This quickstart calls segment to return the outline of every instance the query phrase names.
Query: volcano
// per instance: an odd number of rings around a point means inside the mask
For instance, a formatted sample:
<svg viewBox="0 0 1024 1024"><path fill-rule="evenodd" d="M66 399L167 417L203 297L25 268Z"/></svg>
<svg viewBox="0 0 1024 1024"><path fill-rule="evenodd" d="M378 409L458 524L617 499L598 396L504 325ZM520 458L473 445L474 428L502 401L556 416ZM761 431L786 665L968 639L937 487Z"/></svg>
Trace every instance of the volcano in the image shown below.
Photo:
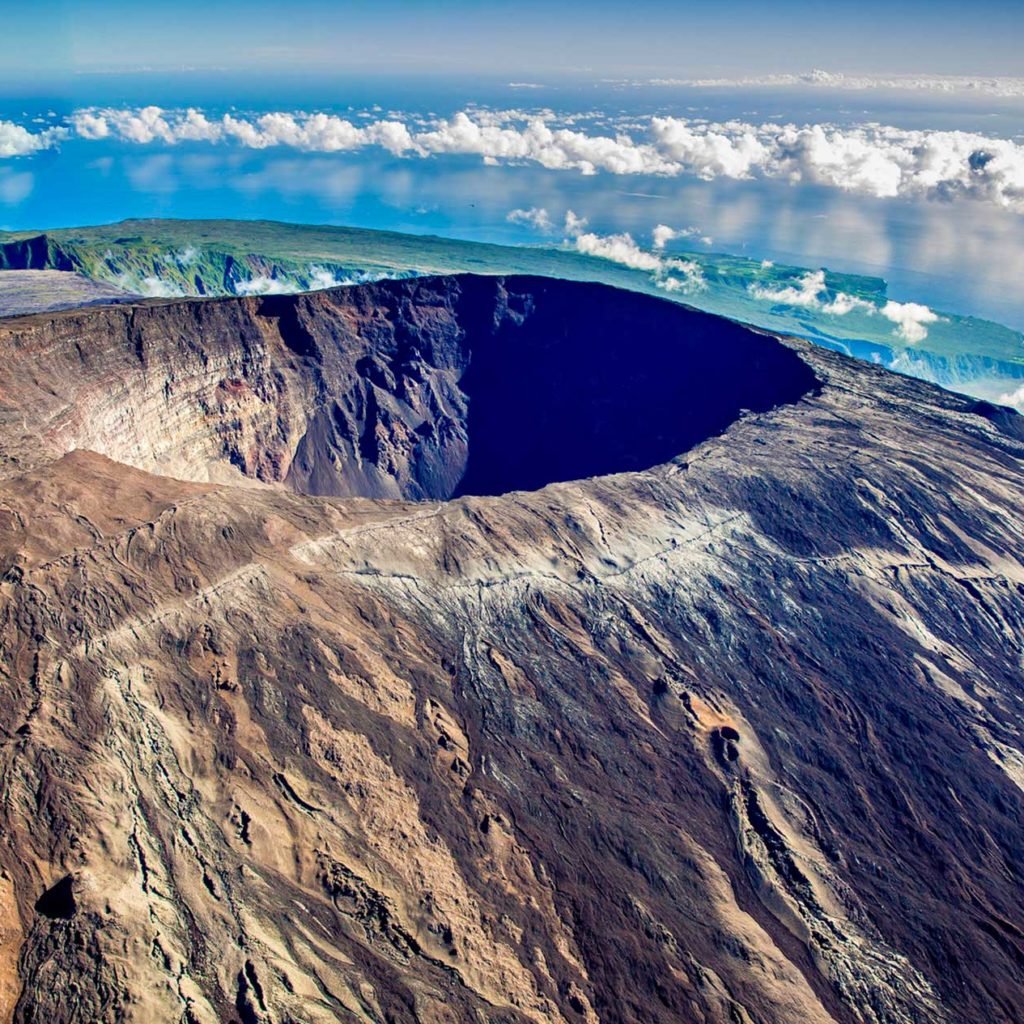
<svg viewBox="0 0 1024 1024"><path fill-rule="evenodd" d="M108 1021L261 1024L352 1022L586 1022L590 1024L1019 1021L1024 998L1024 421L1014 413L817 348L647 296L545 278L449 276L395 281L296 295L124 304L0 319L0 1019L26 1024Z"/></svg>

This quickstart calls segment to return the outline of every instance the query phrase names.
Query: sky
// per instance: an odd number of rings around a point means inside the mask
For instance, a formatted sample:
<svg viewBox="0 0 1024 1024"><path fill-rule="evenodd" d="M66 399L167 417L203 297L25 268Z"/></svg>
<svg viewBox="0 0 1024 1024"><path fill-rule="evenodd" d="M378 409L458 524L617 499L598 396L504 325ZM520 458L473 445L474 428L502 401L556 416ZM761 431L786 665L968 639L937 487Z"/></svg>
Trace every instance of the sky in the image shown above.
<svg viewBox="0 0 1024 1024"><path fill-rule="evenodd" d="M2 76L57 81L68 75L179 68L279 74L367 71L376 75L416 72L451 74L744 75L786 72L795 68L828 67L850 72L1015 75L1021 72L1020 42L1024 35L1024 5L1017 0L976 0L968 5L950 0L862 0L852 3L799 0L733 0L729 2L670 0L518 2L460 0L340 2L336 0L225 0L177 0L173 3L140 3L136 0L40 0L34 3L3 0Z"/></svg>
<svg viewBox="0 0 1024 1024"><path fill-rule="evenodd" d="M169 3L0 0L0 229L36 229L110 222L130 217L235 217L351 225L508 243L569 245L648 264L693 249L883 277L896 298L1024 327L1024 297L1018 281L1024 246L1024 1L861 0L857 4L800 0L520 2L299 0L292 2L181 0ZM669 238L669 253L651 256L656 237Z"/></svg>

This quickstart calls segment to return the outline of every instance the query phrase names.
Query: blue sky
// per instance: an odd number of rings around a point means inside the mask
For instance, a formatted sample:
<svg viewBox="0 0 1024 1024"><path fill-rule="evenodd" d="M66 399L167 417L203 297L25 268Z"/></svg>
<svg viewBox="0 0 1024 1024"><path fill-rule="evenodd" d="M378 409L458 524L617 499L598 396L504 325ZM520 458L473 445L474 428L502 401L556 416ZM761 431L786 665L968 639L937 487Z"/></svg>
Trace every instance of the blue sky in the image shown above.
<svg viewBox="0 0 1024 1024"><path fill-rule="evenodd" d="M64 74L174 68L285 73L365 70L378 74L423 72L552 75L564 71L595 75L670 74L760 74L823 66L853 72L915 72L1004 75L1023 74L1024 4L1016 0L979 0L968 5L950 0L864 0L858 3L746 0L725 3L648 0L543 3L531 1L483 3L461 0L347 2L311 0L293 2L181 0L146 4L132 0L19 3L4 2L1 75L55 80Z"/></svg>

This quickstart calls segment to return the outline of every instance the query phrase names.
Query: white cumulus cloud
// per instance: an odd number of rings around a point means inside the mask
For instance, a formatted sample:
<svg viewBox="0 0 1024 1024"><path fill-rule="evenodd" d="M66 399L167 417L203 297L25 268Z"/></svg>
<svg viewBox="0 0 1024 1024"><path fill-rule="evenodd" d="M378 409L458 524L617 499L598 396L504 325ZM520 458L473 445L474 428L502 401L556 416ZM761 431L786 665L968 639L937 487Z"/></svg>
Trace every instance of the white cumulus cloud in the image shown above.
<svg viewBox="0 0 1024 1024"><path fill-rule="evenodd" d="M199 259L200 253L199 249L194 246L188 245L183 250L166 253L162 258L163 262L169 265L176 265L182 268L186 268L193 265Z"/></svg>
<svg viewBox="0 0 1024 1024"><path fill-rule="evenodd" d="M755 283L748 288L753 297L778 304L804 308L822 308L822 297L827 291L824 270L806 272L792 284L773 287Z"/></svg>
<svg viewBox="0 0 1024 1024"><path fill-rule="evenodd" d="M576 236L574 244L577 251L586 255L594 256L624 265L630 268L657 272L661 270L664 261L656 255L640 248L629 233L601 235L591 232L585 232Z"/></svg>
<svg viewBox="0 0 1024 1024"><path fill-rule="evenodd" d="M707 289L707 282L702 269L699 264L693 261L678 259L670 259L665 261L661 273L655 276L655 282L656 286L670 292L679 292L690 294Z"/></svg>
<svg viewBox="0 0 1024 1024"><path fill-rule="evenodd" d="M882 316L896 324L894 334L911 344L924 340L928 333L926 325L937 322L941 319L936 313L926 306L914 302L901 303L890 300L880 310Z"/></svg>
<svg viewBox="0 0 1024 1024"><path fill-rule="evenodd" d="M252 148L289 147L310 152L339 153L373 146L398 156L472 155L488 163L534 163L546 168L585 174L693 176L703 179L776 178L876 196L981 200L1024 213L1024 143L969 132L912 130L877 124L844 127L828 124L757 124L734 120L719 123L657 115L609 135L579 129L585 118L558 118L551 112L463 110L448 118L430 120L394 113L383 120L368 112L354 121L330 113L278 112L210 118L200 110L169 111L153 106L134 109L92 109L76 111L69 121L81 139L114 138L134 143L228 142ZM0 153L30 152L58 138L5 122L0 134Z"/></svg>
<svg viewBox="0 0 1024 1024"><path fill-rule="evenodd" d="M329 268L317 265L311 265L309 269L310 275L310 290L322 290L337 287L348 282L337 277Z"/></svg>
<svg viewBox="0 0 1024 1024"><path fill-rule="evenodd" d="M844 316L856 310L872 316L879 308L871 302L841 291L830 297L824 269L804 273L792 283L773 287L755 283L749 286L749 292L754 298L788 306L813 309L829 315ZM762 267L772 267L771 261L762 261Z"/></svg>
<svg viewBox="0 0 1024 1024"><path fill-rule="evenodd" d="M116 285L124 291L150 298L169 298L182 297L184 294L183 290L172 282L166 281L156 276L147 276L141 279L129 273L123 273L116 279Z"/></svg>
<svg viewBox="0 0 1024 1024"><path fill-rule="evenodd" d="M703 235L700 228L692 226L676 229L663 224L658 224L651 231L653 247L658 250L663 250L669 241L684 238L698 238L704 245L711 245L714 241L709 235Z"/></svg>
<svg viewBox="0 0 1024 1024"><path fill-rule="evenodd" d="M911 344L924 340L928 334L927 325L939 322L942 318L928 307L917 303L902 303L890 300L882 306L842 291L830 295L824 269L806 272L791 283L774 286L767 286L755 283L747 288L754 298L792 307L812 309L828 315L845 316L856 310L870 316L879 314L896 325L892 334Z"/></svg>
<svg viewBox="0 0 1024 1024"><path fill-rule="evenodd" d="M629 232L603 235L585 230L587 222L570 210L566 215L566 232L574 249L581 254L607 260L634 269L651 273L654 285L669 292L690 293L705 289L707 285L702 268L694 261L675 258L666 258L656 253L642 249Z"/></svg>
<svg viewBox="0 0 1024 1024"><path fill-rule="evenodd" d="M1006 405L1016 409L1020 412L1024 413L1024 385L1022 385L1015 390L1000 395L997 399L998 404Z"/></svg>
<svg viewBox="0 0 1024 1024"><path fill-rule="evenodd" d="M513 209L506 215L506 220L511 223L517 223L527 225L540 232L547 233L552 232L553 224L546 208L531 207L527 209Z"/></svg>
<svg viewBox="0 0 1024 1024"><path fill-rule="evenodd" d="M6 158L30 155L53 146L68 135L67 130L61 127L50 128L34 133L22 126L10 121L0 120L0 158Z"/></svg>
<svg viewBox="0 0 1024 1024"><path fill-rule="evenodd" d="M244 296L275 294L292 294L297 293L301 290L298 285L285 279L278 279L263 275L259 275L250 279L236 282L234 286L236 294Z"/></svg>
<svg viewBox="0 0 1024 1024"><path fill-rule="evenodd" d="M567 236L574 237L583 232L586 228L588 223L587 218L579 216L572 210L568 209L565 215L564 222L564 231Z"/></svg>

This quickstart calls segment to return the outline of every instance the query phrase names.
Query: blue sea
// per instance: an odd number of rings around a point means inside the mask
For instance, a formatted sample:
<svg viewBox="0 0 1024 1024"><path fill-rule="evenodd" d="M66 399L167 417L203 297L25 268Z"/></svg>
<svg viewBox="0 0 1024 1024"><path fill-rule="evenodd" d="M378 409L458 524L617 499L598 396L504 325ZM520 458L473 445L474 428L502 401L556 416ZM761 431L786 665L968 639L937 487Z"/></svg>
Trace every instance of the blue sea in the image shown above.
<svg viewBox="0 0 1024 1024"><path fill-rule="evenodd" d="M590 176L528 164L485 165L477 156L398 157L379 149L329 154L278 148L254 150L223 143L134 144L126 141L69 139L56 149L0 161L0 228L23 229L104 223L129 217L256 218L389 229L503 243L538 243L529 226L507 220L510 209L543 208L559 219L570 208L599 233L629 232L645 245L655 224L693 227L693 236L675 247L738 254L797 266L880 276L889 283L889 296L1024 328L1024 292L1018 283L1024 254L1021 215L985 202L883 199L779 179L730 180L600 173ZM655 114L723 121L861 124L871 121L906 129L964 130L1020 141L1024 136L1024 100L835 89L662 87L576 78L522 84L440 77L255 78L215 73L81 75L52 88L16 81L3 83L0 119L38 128L59 122L73 110L91 106L201 108L210 116L298 110L331 112L355 119L369 111L444 118L467 108L550 110L618 123Z"/></svg>

